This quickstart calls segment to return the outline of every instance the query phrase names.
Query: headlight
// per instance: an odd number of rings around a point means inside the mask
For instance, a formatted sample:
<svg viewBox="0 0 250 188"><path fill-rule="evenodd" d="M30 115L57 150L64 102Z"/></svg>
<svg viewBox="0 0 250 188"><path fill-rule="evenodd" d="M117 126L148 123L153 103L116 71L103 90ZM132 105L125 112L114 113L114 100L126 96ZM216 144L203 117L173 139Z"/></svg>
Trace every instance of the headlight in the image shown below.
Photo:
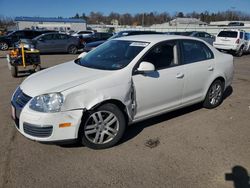
<svg viewBox="0 0 250 188"><path fill-rule="evenodd" d="M29 107L33 110L40 112L59 112L63 103L64 99L62 94L60 93L53 93L49 94L46 94L34 97L31 101Z"/></svg>
<svg viewBox="0 0 250 188"><path fill-rule="evenodd" d="M34 45L30 44L24 44L23 47L29 49L34 48Z"/></svg>

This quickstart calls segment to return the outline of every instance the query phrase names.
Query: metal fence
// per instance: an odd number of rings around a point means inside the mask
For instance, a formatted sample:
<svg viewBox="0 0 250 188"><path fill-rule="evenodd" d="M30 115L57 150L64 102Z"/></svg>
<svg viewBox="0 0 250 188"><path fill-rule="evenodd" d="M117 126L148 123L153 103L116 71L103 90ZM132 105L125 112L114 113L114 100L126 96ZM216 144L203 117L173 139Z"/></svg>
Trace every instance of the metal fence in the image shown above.
<svg viewBox="0 0 250 188"><path fill-rule="evenodd" d="M127 30L146 30L162 32L171 32L178 31L176 32L193 31L202 31L215 35L219 33L219 31L227 29L239 29L243 30L247 32L250 32L250 27L248 26L239 27L225 26L222 27L218 26L197 26L193 27L187 26L176 26L158 27L150 27L132 26L123 26L105 25L89 25L91 28L100 32L106 32L112 30L115 32L117 32Z"/></svg>

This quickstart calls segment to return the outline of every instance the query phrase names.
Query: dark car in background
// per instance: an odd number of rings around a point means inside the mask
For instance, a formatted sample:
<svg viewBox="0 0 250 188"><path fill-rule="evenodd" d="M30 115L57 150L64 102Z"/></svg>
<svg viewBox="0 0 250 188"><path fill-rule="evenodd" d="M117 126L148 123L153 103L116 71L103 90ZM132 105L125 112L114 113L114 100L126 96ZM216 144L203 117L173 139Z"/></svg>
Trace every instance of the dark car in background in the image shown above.
<svg viewBox="0 0 250 188"><path fill-rule="evenodd" d="M149 34L162 34L161 32L149 31L134 31L128 30L130 31L121 31L113 35L109 38L108 39L108 40L121 37L126 36L132 35ZM107 40L99 40L101 41L90 42L84 45L84 49L83 50L84 52L88 52L92 50L106 41Z"/></svg>
<svg viewBox="0 0 250 188"><path fill-rule="evenodd" d="M34 30L16 30L18 31L14 31L5 36L0 37L0 50L7 50L11 47L13 47L15 43L22 39L32 39L44 33L53 32L50 30L40 30L42 31Z"/></svg>
<svg viewBox="0 0 250 188"><path fill-rule="evenodd" d="M212 45L213 45L213 43L215 40L215 36L212 35L206 32L195 31L191 31L189 32L185 32L185 36L189 36L199 38L203 40Z"/></svg>
<svg viewBox="0 0 250 188"><path fill-rule="evenodd" d="M72 54L76 54L81 46L79 38L75 37L66 34L54 32L53 33L49 33L43 34L34 38L31 40L22 40L19 42L23 43L25 48L34 48L39 50L41 54L42 53L47 53L66 52Z"/></svg>
<svg viewBox="0 0 250 188"><path fill-rule="evenodd" d="M96 32L91 35L83 36L79 36L81 43L84 45L91 42L100 41L104 40L104 41L108 39L112 36L114 35L112 33L102 32Z"/></svg>
<svg viewBox="0 0 250 188"><path fill-rule="evenodd" d="M168 32L164 34L172 35L176 35L189 36L199 38L207 42L212 45L213 45L213 43L215 40L215 36L212 35L206 32L200 31L191 31L183 32L179 32L175 31L177 32Z"/></svg>
<svg viewBox="0 0 250 188"><path fill-rule="evenodd" d="M126 31L122 31L118 32L108 39L109 40L125 36L136 35L154 34L163 34L162 32L150 31L148 31L128 30ZM108 40L100 40L102 41L98 41L87 43L84 45L83 52L77 57L79 58L83 56L88 52L94 49L100 45L107 41Z"/></svg>

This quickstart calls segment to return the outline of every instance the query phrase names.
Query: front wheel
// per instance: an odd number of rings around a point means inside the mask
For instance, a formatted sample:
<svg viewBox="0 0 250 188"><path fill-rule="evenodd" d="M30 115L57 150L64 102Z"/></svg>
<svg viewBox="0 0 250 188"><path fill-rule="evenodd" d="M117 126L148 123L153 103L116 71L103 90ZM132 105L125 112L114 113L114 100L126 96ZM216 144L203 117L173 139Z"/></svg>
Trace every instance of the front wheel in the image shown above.
<svg viewBox="0 0 250 188"><path fill-rule="evenodd" d="M93 149L103 149L111 147L115 145L122 137L125 131L126 125L126 123L124 115L122 112L116 105L112 104L105 104L90 112L89 113L84 119L82 123L81 127L79 131L79 136L83 145Z"/></svg>
<svg viewBox="0 0 250 188"><path fill-rule="evenodd" d="M219 80L215 80L211 85L209 88L204 101L203 104L204 107L210 109L214 108L220 105L223 99L224 86L223 82Z"/></svg>
<svg viewBox="0 0 250 188"><path fill-rule="evenodd" d="M41 70L41 65L37 65L34 67L34 71L37 72Z"/></svg>
<svg viewBox="0 0 250 188"><path fill-rule="evenodd" d="M239 57L241 57L243 55L244 51L244 47L243 46L241 47L240 48L236 53L236 56Z"/></svg>
<svg viewBox="0 0 250 188"><path fill-rule="evenodd" d="M0 42L0 49L3 50L8 50L9 47L7 43L5 42Z"/></svg>
<svg viewBox="0 0 250 188"><path fill-rule="evenodd" d="M70 45L68 48L68 53L71 54L76 54L78 50L76 46L74 45Z"/></svg>

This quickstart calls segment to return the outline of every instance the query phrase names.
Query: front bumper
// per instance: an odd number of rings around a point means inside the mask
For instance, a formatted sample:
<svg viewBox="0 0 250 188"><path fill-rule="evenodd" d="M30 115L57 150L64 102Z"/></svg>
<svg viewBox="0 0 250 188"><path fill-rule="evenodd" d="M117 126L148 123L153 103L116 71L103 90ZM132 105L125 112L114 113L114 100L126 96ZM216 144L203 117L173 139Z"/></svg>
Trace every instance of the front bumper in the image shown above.
<svg viewBox="0 0 250 188"><path fill-rule="evenodd" d="M72 110L63 112L51 113L43 113L34 111L29 108L29 103L30 101L25 104L24 107L20 106L13 97L11 104L12 104L12 117L15 122L17 130L23 135L28 138L32 140L43 142L56 142L66 140L70 140L77 139L78 135L78 131L80 126L83 112L83 110ZM71 126L59 127L59 125L65 123Z"/></svg>

